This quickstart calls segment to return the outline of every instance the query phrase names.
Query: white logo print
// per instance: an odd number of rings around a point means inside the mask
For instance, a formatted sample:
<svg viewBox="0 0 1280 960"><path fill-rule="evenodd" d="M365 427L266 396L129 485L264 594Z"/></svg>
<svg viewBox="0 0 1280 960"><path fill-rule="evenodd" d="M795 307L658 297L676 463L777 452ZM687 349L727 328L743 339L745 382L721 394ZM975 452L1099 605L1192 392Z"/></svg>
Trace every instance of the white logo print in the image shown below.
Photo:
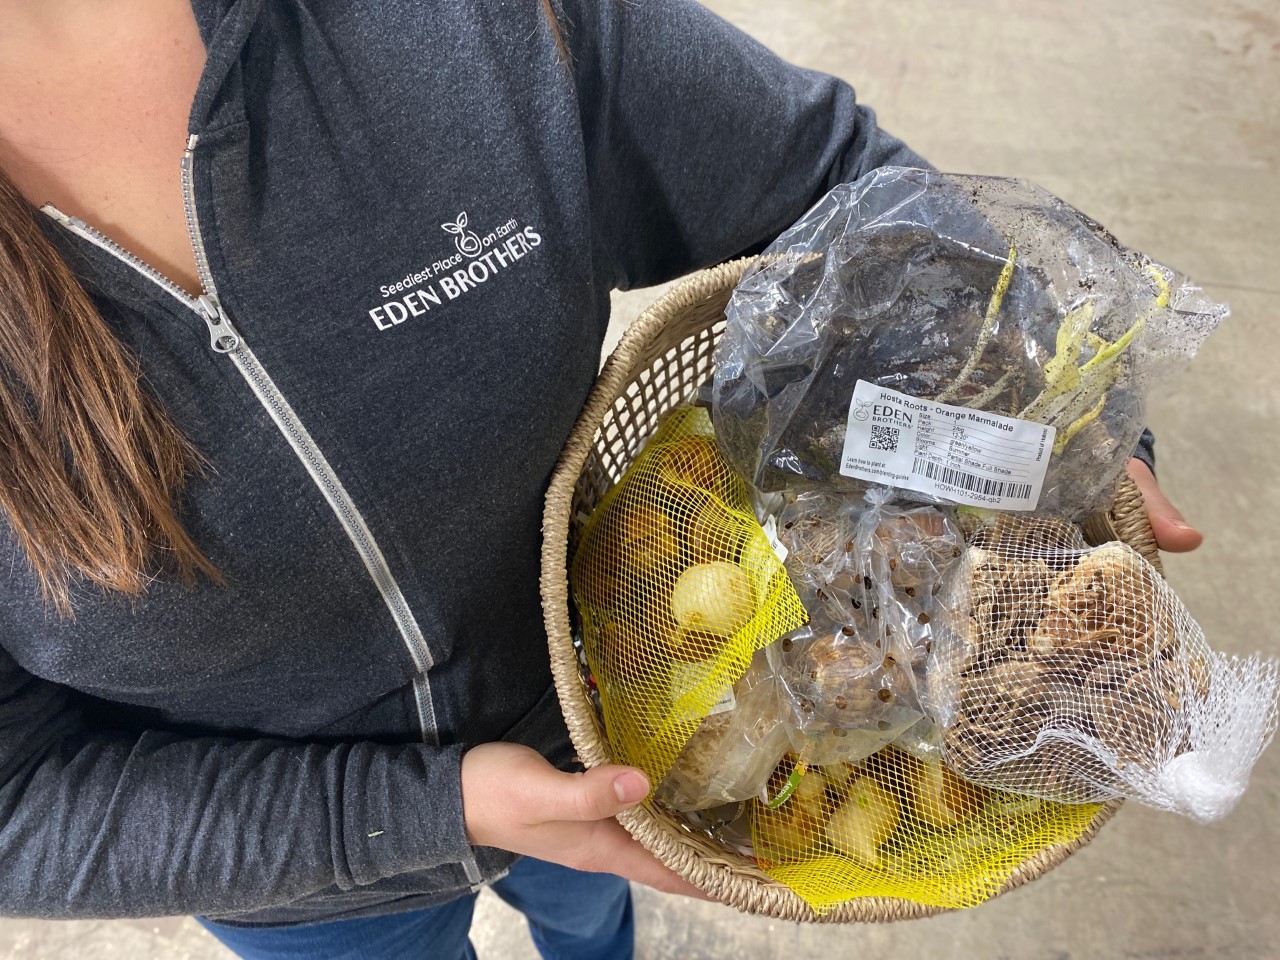
<svg viewBox="0 0 1280 960"><path fill-rule="evenodd" d="M368 311L370 319L379 331L389 330L411 318L421 316L458 298L469 291L476 289L535 251L544 241L533 225L523 225L513 217L480 234L468 229L468 214L463 210L454 222L442 224L442 229L455 237L456 252L444 254L392 282L380 285L378 289L384 302Z"/></svg>
<svg viewBox="0 0 1280 960"><path fill-rule="evenodd" d="M455 240L455 244L459 252L469 257L475 257L481 252L482 244L480 237L474 232L466 229L468 222L468 215L464 210L458 216L455 222L447 222L441 225L442 229L451 234L459 235Z"/></svg>

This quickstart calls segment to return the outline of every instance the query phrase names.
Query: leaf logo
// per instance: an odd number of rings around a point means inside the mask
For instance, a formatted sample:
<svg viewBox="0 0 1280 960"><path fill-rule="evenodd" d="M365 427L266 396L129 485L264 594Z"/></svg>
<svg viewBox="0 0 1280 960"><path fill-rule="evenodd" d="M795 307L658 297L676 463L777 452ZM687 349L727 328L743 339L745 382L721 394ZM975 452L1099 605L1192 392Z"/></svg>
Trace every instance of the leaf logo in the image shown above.
<svg viewBox="0 0 1280 960"><path fill-rule="evenodd" d="M859 421L866 421L870 416L870 409L875 401L871 400L861 400L855 398L855 409L853 413L853 418Z"/></svg>
<svg viewBox="0 0 1280 960"><path fill-rule="evenodd" d="M475 257L481 252L482 244L478 235L474 232L467 229L468 219L468 214L464 211L458 215L456 221L441 224L442 229L448 233L456 235L455 244L459 252L469 257Z"/></svg>

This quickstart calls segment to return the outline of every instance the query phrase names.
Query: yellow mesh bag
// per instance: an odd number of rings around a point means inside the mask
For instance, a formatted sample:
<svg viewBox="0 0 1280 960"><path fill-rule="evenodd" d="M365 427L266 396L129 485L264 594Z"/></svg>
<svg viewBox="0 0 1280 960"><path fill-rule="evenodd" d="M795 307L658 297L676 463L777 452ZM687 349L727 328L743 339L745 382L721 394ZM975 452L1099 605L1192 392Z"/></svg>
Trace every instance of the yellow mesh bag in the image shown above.
<svg viewBox="0 0 1280 960"><path fill-rule="evenodd" d="M1020 865L1046 848L1078 839L1088 827L1099 806L1060 804L982 788L961 779L934 759L928 761L890 746L862 763L807 768L794 756L779 766L770 785L775 807L756 801L750 811L752 841L757 861L766 874L788 885L819 913L853 897L888 896L946 908L972 907L995 895Z"/></svg>
<svg viewBox="0 0 1280 960"><path fill-rule="evenodd" d="M607 734L617 762L640 767L657 786L696 728L747 669L755 652L805 622L806 612L752 510L747 489L718 452L707 411L685 407L668 418L587 522L572 564L570 582L581 618L586 658L599 690Z"/></svg>

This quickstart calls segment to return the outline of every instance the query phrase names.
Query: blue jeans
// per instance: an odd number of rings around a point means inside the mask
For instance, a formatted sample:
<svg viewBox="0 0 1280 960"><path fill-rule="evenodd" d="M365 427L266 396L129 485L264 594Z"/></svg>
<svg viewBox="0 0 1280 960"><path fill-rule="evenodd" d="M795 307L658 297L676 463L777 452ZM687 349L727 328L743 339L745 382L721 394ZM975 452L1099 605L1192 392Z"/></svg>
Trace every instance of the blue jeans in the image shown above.
<svg viewBox="0 0 1280 960"><path fill-rule="evenodd" d="M389 915L291 927L261 928L234 927L200 919L205 928L244 960L461 960L477 958L468 936L476 898L474 894L432 908ZM628 882L612 875L582 872L525 857L517 862L508 875L491 886L496 895L526 916L535 945L546 960L630 960L633 956L634 919Z"/></svg>

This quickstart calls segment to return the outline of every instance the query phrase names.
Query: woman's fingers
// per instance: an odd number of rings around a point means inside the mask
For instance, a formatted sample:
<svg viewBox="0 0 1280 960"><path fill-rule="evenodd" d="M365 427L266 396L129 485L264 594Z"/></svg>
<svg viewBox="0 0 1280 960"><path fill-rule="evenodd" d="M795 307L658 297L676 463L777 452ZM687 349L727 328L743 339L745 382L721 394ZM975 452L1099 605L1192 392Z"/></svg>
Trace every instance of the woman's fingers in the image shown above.
<svg viewBox="0 0 1280 960"><path fill-rule="evenodd" d="M1158 547L1166 552L1185 552L1197 549L1204 537L1199 531L1189 525L1177 509L1162 492L1155 477L1145 463L1135 458L1129 461L1128 472L1142 493L1146 509Z"/></svg>
<svg viewBox="0 0 1280 960"><path fill-rule="evenodd" d="M476 747L464 754L462 766L464 813L472 842L502 846L508 832L555 821L595 821L611 817L643 800L650 788L646 776L634 767L603 766L574 775L557 770L532 748L510 743L487 743Z"/></svg>
<svg viewBox="0 0 1280 960"><path fill-rule="evenodd" d="M580 869L616 874L665 892L706 899L711 899L661 863L623 828L614 818L616 814L639 803L648 794L649 784L644 774L635 768L610 765L597 767L580 774L566 774L547 766L539 773L534 802L548 828L564 833L565 850L575 847Z"/></svg>
<svg viewBox="0 0 1280 960"><path fill-rule="evenodd" d="M477 845L493 846L586 871L613 873L666 892L711 900L656 859L614 819L615 815L643 801L650 787L644 773L632 767L606 765L578 774L563 773L527 747L506 743L490 743L477 746L464 754L462 769L464 815L469 838Z"/></svg>
<svg viewBox="0 0 1280 960"><path fill-rule="evenodd" d="M610 765L597 767L583 773L573 774L561 772L546 763L532 794L539 821L596 821L610 818L643 800L648 793L649 785L646 776L637 769Z"/></svg>
<svg viewBox="0 0 1280 960"><path fill-rule="evenodd" d="M644 774L636 768L613 765L602 765L580 773L567 773L557 769L533 750L508 744L478 746L475 751L489 751L500 763L497 773L518 791L521 819L530 824L563 821L586 822L610 818L643 800L648 795L649 783Z"/></svg>

